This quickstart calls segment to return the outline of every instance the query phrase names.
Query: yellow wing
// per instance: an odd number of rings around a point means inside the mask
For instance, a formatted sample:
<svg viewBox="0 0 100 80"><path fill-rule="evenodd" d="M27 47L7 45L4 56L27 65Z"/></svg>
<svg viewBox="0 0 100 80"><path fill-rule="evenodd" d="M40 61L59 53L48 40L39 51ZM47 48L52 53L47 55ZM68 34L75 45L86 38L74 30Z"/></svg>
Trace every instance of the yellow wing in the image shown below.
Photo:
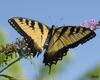
<svg viewBox="0 0 100 80"><path fill-rule="evenodd" d="M51 66L52 64L56 64L58 60L61 60L62 59L64 55L66 55L68 50L70 49L68 48L73 48L79 45L80 44L82 44L91 39L96 36L95 32L89 29L84 27L80 27L79 25L79 27L69 26L65 26L58 28L53 31L53 34L50 40L46 53L44 55L44 60L43 62L47 65Z"/></svg>
<svg viewBox="0 0 100 80"><path fill-rule="evenodd" d="M40 51L44 48L43 47L48 35L49 29L46 25L34 20L29 19L25 18L17 17L15 17L8 20L8 21L19 34L23 36L28 44L29 48L32 50L34 51L32 52L36 51L34 52Z"/></svg>

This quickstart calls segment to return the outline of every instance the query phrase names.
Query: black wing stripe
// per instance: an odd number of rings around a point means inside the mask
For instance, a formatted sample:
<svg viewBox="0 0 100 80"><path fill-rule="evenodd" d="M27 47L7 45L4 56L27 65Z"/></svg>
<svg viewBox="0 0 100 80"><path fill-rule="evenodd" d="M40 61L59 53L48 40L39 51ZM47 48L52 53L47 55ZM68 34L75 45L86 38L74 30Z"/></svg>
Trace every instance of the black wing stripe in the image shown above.
<svg viewBox="0 0 100 80"><path fill-rule="evenodd" d="M31 26L34 31L34 28L35 22L31 21Z"/></svg>
<svg viewBox="0 0 100 80"><path fill-rule="evenodd" d="M21 18L19 18L20 22L22 22L24 20Z"/></svg>
<svg viewBox="0 0 100 80"><path fill-rule="evenodd" d="M63 27L58 27L60 28L55 29L53 34L52 37L54 36L56 32L59 32L57 31Z"/></svg>
<svg viewBox="0 0 100 80"><path fill-rule="evenodd" d="M29 24L29 20L25 19L25 22L28 26Z"/></svg>
<svg viewBox="0 0 100 80"><path fill-rule="evenodd" d="M70 32L68 36L72 35L74 30L75 30L75 27L71 27Z"/></svg>
<svg viewBox="0 0 100 80"><path fill-rule="evenodd" d="M63 27L63 28L58 38L58 39L67 31L68 27Z"/></svg>
<svg viewBox="0 0 100 80"><path fill-rule="evenodd" d="M54 42L53 43L51 46L51 48L55 45L58 40L58 39ZM60 40L62 44L66 46L62 40L61 39L60 37L59 40ZM55 33L55 35L56 35L56 34Z"/></svg>
<svg viewBox="0 0 100 80"><path fill-rule="evenodd" d="M63 27L62 31L61 32L58 37L58 39L53 43L55 44L66 31L67 31L68 27ZM53 35L55 35L55 32L56 34L59 29L58 29L56 30L55 30Z"/></svg>
<svg viewBox="0 0 100 80"><path fill-rule="evenodd" d="M80 27L79 27L76 29L76 33L78 33L80 31Z"/></svg>
<svg viewBox="0 0 100 80"><path fill-rule="evenodd" d="M42 24L38 22L38 24L42 34L43 34L43 25Z"/></svg>

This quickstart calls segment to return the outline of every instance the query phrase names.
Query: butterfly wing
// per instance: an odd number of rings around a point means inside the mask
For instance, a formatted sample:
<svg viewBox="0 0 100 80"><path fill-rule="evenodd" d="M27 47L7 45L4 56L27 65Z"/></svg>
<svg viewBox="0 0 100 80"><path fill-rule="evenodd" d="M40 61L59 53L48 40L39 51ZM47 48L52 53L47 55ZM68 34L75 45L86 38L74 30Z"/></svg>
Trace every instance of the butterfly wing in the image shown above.
<svg viewBox="0 0 100 80"><path fill-rule="evenodd" d="M38 21L33 20L25 18L17 17L15 17L8 20L8 21L19 34L23 36L28 44L28 46L31 50L33 52L38 52L42 50L45 42L48 35L49 29L46 25L41 23Z"/></svg>
<svg viewBox="0 0 100 80"><path fill-rule="evenodd" d="M53 31L53 34L50 40L46 53L44 55L44 61L42 61L46 64L44 65L48 65L51 66L52 64L56 64L58 60L62 60L63 56L67 54L67 51L71 48L73 48L79 45L80 44L82 44L96 36L95 32L94 31L84 27L80 27L79 25L79 27L69 26L64 26L59 28L58 28Z"/></svg>

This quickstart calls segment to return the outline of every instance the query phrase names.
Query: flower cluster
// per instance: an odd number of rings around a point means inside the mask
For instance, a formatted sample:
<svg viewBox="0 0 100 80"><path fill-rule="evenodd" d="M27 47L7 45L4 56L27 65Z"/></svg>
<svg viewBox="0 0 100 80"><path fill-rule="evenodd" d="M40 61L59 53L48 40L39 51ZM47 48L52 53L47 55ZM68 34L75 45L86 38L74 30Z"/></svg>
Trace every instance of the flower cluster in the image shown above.
<svg viewBox="0 0 100 80"><path fill-rule="evenodd" d="M98 21L93 19L89 19L91 20L86 20L82 23L79 25L81 26L89 28L92 30L96 30L96 29L100 28L100 21Z"/></svg>
<svg viewBox="0 0 100 80"><path fill-rule="evenodd" d="M17 39L15 43L7 44L5 46L1 45L3 46L0 46L0 55L4 55L3 62L3 63L7 64L8 59L10 58L13 59L11 58L16 57L25 56L26 54L29 55L30 54L30 50L27 45L28 45L25 41L25 39Z"/></svg>

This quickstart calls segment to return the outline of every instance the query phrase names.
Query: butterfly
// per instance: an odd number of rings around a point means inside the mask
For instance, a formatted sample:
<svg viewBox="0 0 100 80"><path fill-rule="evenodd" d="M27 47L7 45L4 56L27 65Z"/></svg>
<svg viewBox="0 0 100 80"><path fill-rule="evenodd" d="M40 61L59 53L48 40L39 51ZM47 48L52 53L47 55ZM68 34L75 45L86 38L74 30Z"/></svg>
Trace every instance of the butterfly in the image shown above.
<svg viewBox="0 0 100 80"><path fill-rule="evenodd" d="M53 24L51 28L44 24L38 21L26 18L18 17L12 17L14 18L10 18L8 21L13 28L21 35L22 35L28 44L28 46L31 50L31 52L32 52L34 56L39 52L41 53L43 49L44 50L45 48L44 58L43 63L45 63L45 65L51 66L52 64L56 64L58 60L62 60L63 56L65 56L69 50L70 49L76 47L80 44L82 44L86 42L96 36L95 32L92 30L88 28L79 26L67 26L55 27Z"/></svg>

